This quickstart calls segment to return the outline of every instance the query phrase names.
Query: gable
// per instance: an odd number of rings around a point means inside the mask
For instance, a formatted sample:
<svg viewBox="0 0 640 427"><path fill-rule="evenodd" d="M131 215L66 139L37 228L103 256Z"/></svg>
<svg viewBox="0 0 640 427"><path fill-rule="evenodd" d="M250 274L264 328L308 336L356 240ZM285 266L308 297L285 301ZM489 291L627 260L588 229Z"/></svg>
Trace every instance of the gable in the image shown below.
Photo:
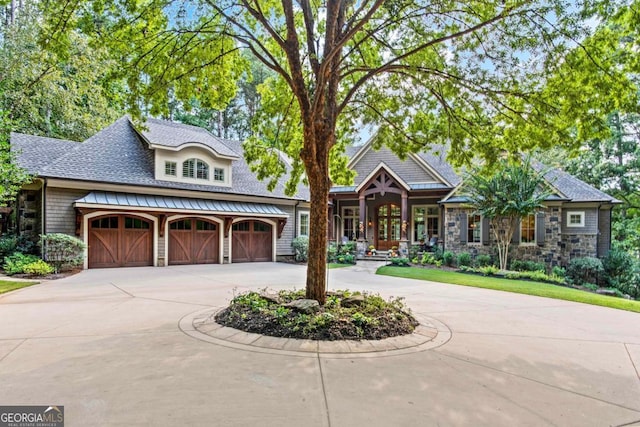
<svg viewBox="0 0 640 427"><path fill-rule="evenodd" d="M383 147L379 150L373 150L370 146L364 148L365 151L359 157L351 167L357 174L354 181L355 186L359 186L382 162L403 181L409 184L416 183L441 183L442 181L431 172L421 165L413 158L409 156L403 161L394 153L390 149Z"/></svg>

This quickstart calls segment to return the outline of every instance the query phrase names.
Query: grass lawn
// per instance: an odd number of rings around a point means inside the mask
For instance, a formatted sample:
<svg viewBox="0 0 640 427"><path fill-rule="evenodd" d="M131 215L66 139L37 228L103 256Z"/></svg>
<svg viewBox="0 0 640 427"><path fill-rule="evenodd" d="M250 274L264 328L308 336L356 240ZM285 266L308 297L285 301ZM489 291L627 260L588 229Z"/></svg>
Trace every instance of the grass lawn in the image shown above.
<svg viewBox="0 0 640 427"><path fill-rule="evenodd" d="M335 263L328 263L327 265L328 269L334 269L339 268L350 267L354 265L354 264Z"/></svg>
<svg viewBox="0 0 640 427"><path fill-rule="evenodd" d="M40 283L35 281L18 281L4 280L0 280L0 294L15 290L33 285Z"/></svg>
<svg viewBox="0 0 640 427"><path fill-rule="evenodd" d="M636 312L640 312L640 301L636 301L606 296L570 288L544 283L506 279L487 276L481 276L428 268L384 266L377 270L376 274L446 283L504 291L577 302L614 308Z"/></svg>

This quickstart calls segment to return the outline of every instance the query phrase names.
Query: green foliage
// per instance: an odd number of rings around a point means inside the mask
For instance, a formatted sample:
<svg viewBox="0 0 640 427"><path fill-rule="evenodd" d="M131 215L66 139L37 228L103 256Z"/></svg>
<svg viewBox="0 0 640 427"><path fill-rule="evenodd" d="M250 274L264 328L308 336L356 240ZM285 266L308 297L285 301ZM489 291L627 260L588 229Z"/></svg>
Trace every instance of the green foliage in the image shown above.
<svg viewBox="0 0 640 427"><path fill-rule="evenodd" d="M533 272L538 271L545 272L547 267L542 263L526 260L513 260L511 263L511 270L518 271L529 271Z"/></svg>
<svg viewBox="0 0 640 427"><path fill-rule="evenodd" d="M493 165L473 168L465 173L463 193L471 207L483 217L489 219L497 245L500 268L506 271L508 263L509 248L519 220L525 216L534 214L537 210L544 207L542 203L545 199L551 193L546 183L544 176L545 171L540 172L533 167L531 157L522 158L517 156L511 159L502 159Z"/></svg>
<svg viewBox="0 0 640 427"><path fill-rule="evenodd" d="M23 273L27 274L39 276L45 276L54 272L54 267L53 267L44 261L39 259L23 266Z"/></svg>
<svg viewBox="0 0 640 427"><path fill-rule="evenodd" d="M579 286L583 285L586 283L594 283L600 285L602 281L604 270L601 259L590 257L585 257L583 258L576 258L570 261L566 271L566 278L569 283Z"/></svg>
<svg viewBox="0 0 640 427"><path fill-rule="evenodd" d="M7 275L11 275L24 273L24 268L28 265L36 262L40 260L39 256L31 255L27 255L17 252L13 254L4 258L4 262L3 269Z"/></svg>
<svg viewBox="0 0 640 427"><path fill-rule="evenodd" d="M9 235L7 236L0 237L0 259L4 259L5 257L10 255L16 251L17 243L17 237Z"/></svg>
<svg viewBox="0 0 640 427"><path fill-rule="evenodd" d="M392 265L401 266L409 266L410 262L408 257L392 257L390 260Z"/></svg>
<svg viewBox="0 0 640 427"><path fill-rule="evenodd" d="M476 266L480 267L484 267L488 266L493 265L493 263L490 255L485 254L481 254L476 257L475 262Z"/></svg>
<svg viewBox="0 0 640 427"><path fill-rule="evenodd" d="M15 152L10 151L9 137L12 126L12 122L8 119L8 114L0 103L0 163L2 166L0 169L0 207L6 206L13 201L22 185L31 179L24 169L16 165ZM0 82L0 97L2 94L2 85ZM2 73L0 69L0 77Z"/></svg>
<svg viewBox="0 0 640 427"><path fill-rule="evenodd" d="M595 284L591 283L584 283L583 282L582 287L593 292L597 291L599 288L599 286Z"/></svg>
<svg viewBox="0 0 640 427"><path fill-rule="evenodd" d="M449 251L445 251L442 256L442 260L444 264L450 267L454 266L455 262L455 256L453 252Z"/></svg>
<svg viewBox="0 0 640 427"><path fill-rule="evenodd" d="M602 261L603 267L603 281L605 285L614 288L635 298L640 297L640 286L639 281L640 277L638 274L639 266L637 261L627 252L620 249L611 249Z"/></svg>
<svg viewBox="0 0 640 427"><path fill-rule="evenodd" d="M292 246L294 249L295 256L295 260L299 262L305 262L308 260L308 256L309 238L306 236L300 236L295 238L294 238L292 242Z"/></svg>
<svg viewBox="0 0 640 427"><path fill-rule="evenodd" d="M566 269L563 268L559 266L554 266L552 269L552 275L557 277L564 278L566 274Z"/></svg>
<svg viewBox="0 0 640 427"><path fill-rule="evenodd" d="M487 266L483 267L479 267L477 270L482 274L486 276L491 276L496 274L500 271L497 267L491 266Z"/></svg>
<svg viewBox="0 0 640 427"><path fill-rule="evenodd" d="M471 266L472 262L471 256L468 252L464 252L457 255L457 259L456 262L459 267L466 266Z"/></svg>
<svg viewBox="0 0 640 427"><path fill-rule="evenodd" d="M72 236L60 233L53 233L41 236L43 258L54 266L56 273L82 265L84 253L86 246L83 241Z"/></svg>
<svg viewBox="0 0 640 427"><path fill-rule="evenodd" d="M356 258L354 254L347 253L345 254L341 254L337 256L336 262L342 264L355 264L356 262Z"/></svg>

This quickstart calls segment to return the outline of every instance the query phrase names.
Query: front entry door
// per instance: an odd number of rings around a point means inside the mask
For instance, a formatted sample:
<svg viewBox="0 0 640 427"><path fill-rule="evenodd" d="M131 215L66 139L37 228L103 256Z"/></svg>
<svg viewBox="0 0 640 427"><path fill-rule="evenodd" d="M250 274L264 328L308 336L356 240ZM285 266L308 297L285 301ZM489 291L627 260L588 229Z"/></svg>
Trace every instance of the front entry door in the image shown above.
<svg viewBox="0 0 640 427"><path fill-rule="evenodd" d="M378 207L376 212L377 220L377 237L376 248L379 250L389 250L394 246L398 247L401 233L401 210L400 206L393 204L386 204Z"/></svg>

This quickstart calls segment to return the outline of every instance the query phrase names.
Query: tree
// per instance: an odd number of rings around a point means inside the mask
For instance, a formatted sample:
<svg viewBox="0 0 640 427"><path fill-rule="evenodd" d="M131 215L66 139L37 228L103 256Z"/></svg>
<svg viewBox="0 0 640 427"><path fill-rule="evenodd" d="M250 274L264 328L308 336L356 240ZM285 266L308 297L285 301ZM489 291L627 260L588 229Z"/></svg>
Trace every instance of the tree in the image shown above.
<svg viewBox="0 0 640 427"><path fill-rule="evenodd" d="M10 151L9 138L11 126L8 118L6 112L0 110L0 163L3 167L0 167L0 207L7 207L15 198L22 185L30 180L30 176L20 167L16 164L14 153Z"/></svg>
<svg viewBox="0 0 640 427"><path fill-rule="evenodd" d="M492 233L495 239L499 257L500 269L507 270L510 244L521 219L534 213L539 209L544 207L542 202L551 194L546 183L543 172L536 171L532 165L530 156L523 161L515 160L500 160L493 168L475 168L465 174L463 189L469 205L480 215L489 220Z"/></svg>
<svg viewBox="0 0 640 427"><path fill-rule="evenodd" d="M590 101L577 91L564 96L559 78L549 90L545 88L546 77L564 63L567 50L587 35L590 27L580 23L597 9L598 3L551 1L494 0L469 2L416 0L329 0L325 2L248 0L162 1L135 2L124 0L98 1L72 0L53 3L47 26L51 31L47 48L64 49L66 38L65 28L76 24L96 37L95 46L108 46L123 63L121 75L126 76L132 113L141 113L140 98L151 104L151 114L166 114L170 88L176 98L187 102L195 95L204 107L223 108L236 92L234 83L248 66L237 51L247 50L276 74L259 87L262 103L253 136L245 142L246 156L260 176L274 180L288 172L290 176L288 191L294 193L300 179L308 182L311 202L309 256L306 287L308 297L324 303L328 196L332 183L347 183L354 175L346 170L345 144L357 133L356 124L378 126L377 144L385 144L402 156L442 141L450 143L449 160L456 164L468 163L477 155L494 162L502 151L518 152L523 148L573 143L571 124L580 123L580 139L598 132L603 95ZM283 163L282 151L293 159L292 170ZM608 96L617 96L623 85L611 86Z"/></svg>

